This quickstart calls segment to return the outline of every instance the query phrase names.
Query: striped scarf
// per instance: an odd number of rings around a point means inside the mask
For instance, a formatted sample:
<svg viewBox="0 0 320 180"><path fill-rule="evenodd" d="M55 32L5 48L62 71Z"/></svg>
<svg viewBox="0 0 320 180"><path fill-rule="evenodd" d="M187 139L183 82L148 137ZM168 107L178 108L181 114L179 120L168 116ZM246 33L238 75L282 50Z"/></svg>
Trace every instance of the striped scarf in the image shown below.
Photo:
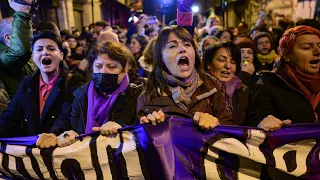
<svg viewBox="0 0 320 180"><path fill-rule="evenodd" d="M175 103L182 109L187 112L191 104L191 100L190 98L197 88L203 84L203 82L200 78L198 72L194 69L189 77L184 80L186 81L182 81L176 77L172 75L170 75L164 71L163 72L163 76L167 81L167 83L172 94L172 97Z"/></svg>

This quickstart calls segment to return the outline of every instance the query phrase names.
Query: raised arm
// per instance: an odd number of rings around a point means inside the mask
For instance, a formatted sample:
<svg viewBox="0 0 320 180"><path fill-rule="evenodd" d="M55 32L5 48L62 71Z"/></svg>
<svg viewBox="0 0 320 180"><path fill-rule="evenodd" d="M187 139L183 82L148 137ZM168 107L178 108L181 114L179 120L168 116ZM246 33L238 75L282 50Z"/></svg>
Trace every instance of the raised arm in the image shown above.
<svg viewBox="0 0 320 180"><path fill-rule="evenodd" d="M189 31L189 32L193 37L194 31L193 20L192 5L194 4L195 0L178 0L177 18L177 22L178 26L180 26L184 28Z"/></svg>
<svg viewBox="0 0 320 180"><path fill-rule="evenodd" d="M29 13L31 6L24 5L17 3L12 0L9 0L9 4L11 8L15 11L13 15L13 21L7 20L0 23L7 28L8 32L1 35L4 37L1 37L2 41L2 47L0 51L0 69L4 69L8 67L13 67L17 68L22 67L29 61L31 54L31 45L30 41L32 37L31 19L31 15ZM25 56L24 59L20 57Z"/></svg>

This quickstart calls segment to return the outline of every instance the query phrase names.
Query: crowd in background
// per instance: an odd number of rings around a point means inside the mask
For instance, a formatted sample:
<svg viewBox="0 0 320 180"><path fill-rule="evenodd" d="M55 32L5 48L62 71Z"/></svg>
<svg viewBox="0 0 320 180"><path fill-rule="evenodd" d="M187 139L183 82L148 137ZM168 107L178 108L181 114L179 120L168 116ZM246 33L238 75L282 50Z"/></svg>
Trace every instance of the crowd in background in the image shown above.
<svg viewBox="0 0 320 180"><path fill-rule="evenodd" d="M151 123L155 125L164 121L169 116L179 116L192 119L200 128L211 130L218 125L241 125L257 126L267 131L273 131L292 123L311 123L318 122L320 94L320 23L312 19L304 19L295 23L287 20L281 20L271 26L263 16L258 20L256 25L251 28L244 22L239 23L237 27L222 27L219 16L213 15L208 17L206 23L192 22L192 18L184 18L191 15L190 8L194 1L188 1L178 4L178 20L165 27L155 18L142 13L137 20L132 21L129 30L118 26L111 26L105 21L99 21L81 30L60 30L55 23L44 21L32 28L31 23L30 7L9 0L10 7L15 10L12 18L6 18L0 21L0 104L1 108L0 123L0 137L23 136L41 134L37 143L39 147L62 146L72 143L77 135L99 131L105 135L111 135L124 125L133 125L141 123Z"/></svg>

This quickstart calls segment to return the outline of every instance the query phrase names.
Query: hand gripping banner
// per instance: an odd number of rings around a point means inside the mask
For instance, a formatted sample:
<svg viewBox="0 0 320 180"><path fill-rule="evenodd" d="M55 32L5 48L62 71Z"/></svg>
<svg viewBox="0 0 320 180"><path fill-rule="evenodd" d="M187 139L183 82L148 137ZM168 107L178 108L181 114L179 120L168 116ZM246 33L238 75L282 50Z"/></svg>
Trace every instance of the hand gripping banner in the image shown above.
<svg viewBox="0 0 320 180"><path fill-rule="evenodd" d="M8 141L2 141L0 151L0 173L5 177L29 179L117 179L159 179L163 180L182 179L260 179L320 179L319 147L320 129L320 124L302 124L285 127L275 132L265 132L257 128L234 126L218 126L212 131L205 131L200 129L189 119L171 117L161 124L154 126L150 124L124 128L115 137L93 136L88 136L67 147L60 148L40 149L30 146L22 146L23 138L13 139L13 143L18 145L9 145ZM35 143L36 137L29 137L27 145Z"/></svg>

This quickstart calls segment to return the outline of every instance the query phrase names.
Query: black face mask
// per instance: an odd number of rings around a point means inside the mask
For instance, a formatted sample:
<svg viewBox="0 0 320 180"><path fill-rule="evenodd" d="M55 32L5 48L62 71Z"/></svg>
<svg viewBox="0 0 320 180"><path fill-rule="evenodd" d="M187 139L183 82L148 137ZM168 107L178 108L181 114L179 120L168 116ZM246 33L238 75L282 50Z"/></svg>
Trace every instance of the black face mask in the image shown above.
<svg viewBox="0 0 320 180"><path fill-rule="evenodd" d="M103 93L110 94L116 90L119 86L118 81L118 75L120 74L116 74L98 73L93 73L92 75L92 79L94 82L95 86L99 91Z"/></svg>

